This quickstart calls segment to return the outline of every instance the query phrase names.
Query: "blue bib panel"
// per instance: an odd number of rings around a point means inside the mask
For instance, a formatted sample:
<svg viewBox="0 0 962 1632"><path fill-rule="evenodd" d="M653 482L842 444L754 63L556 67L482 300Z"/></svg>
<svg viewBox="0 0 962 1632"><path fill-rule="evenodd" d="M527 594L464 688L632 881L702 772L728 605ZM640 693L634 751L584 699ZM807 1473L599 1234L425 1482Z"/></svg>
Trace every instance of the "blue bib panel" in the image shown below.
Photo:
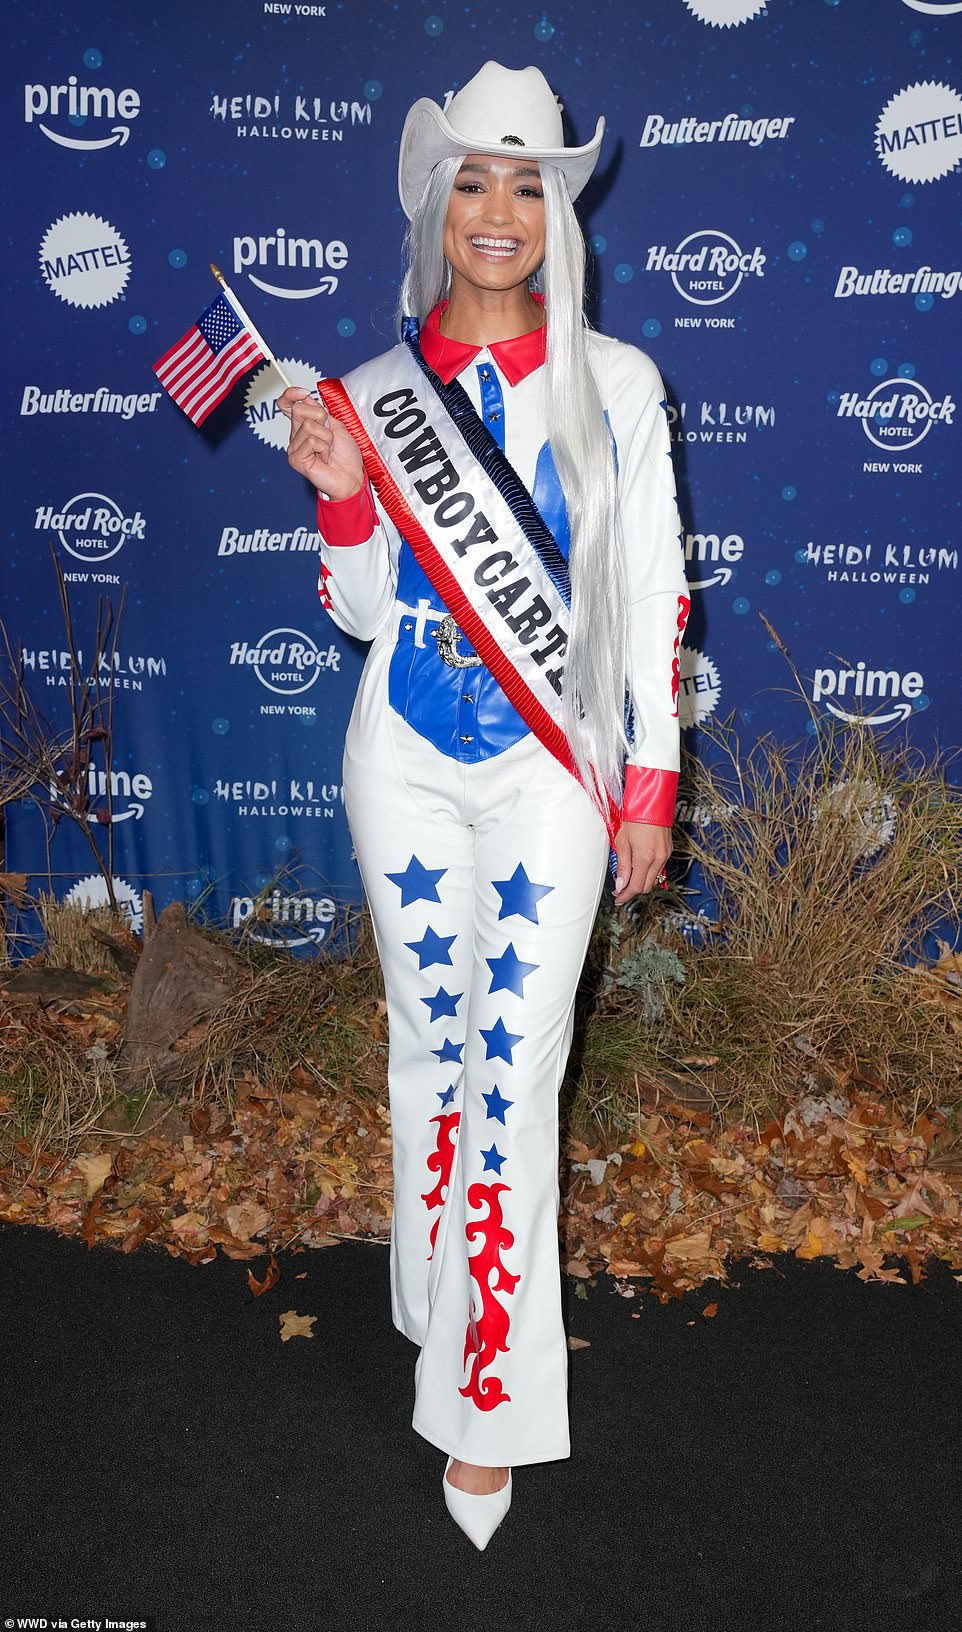
<svg viewBox="0 0 962 1632"><path fill-rule="evenodd" d="M398 563L397 599L412 610L422 603L432 611L427 625L411 611L402 617L389 671L389 699L391 707L440 752L463 763L476 763L499 754L528 734L529 729L486 666L454 668L442 660L433 633L444 610L407 541L402 538ZM566 559L569 555L570 535L563 493L548 442L539 451L532 497ZM489 365L478 365L483 419L494 439L504 448L504 404L497 372ZM475 655L467 637L462 635L458 650L462 656ZM420 624L423 645L415 645Z"/></svg>

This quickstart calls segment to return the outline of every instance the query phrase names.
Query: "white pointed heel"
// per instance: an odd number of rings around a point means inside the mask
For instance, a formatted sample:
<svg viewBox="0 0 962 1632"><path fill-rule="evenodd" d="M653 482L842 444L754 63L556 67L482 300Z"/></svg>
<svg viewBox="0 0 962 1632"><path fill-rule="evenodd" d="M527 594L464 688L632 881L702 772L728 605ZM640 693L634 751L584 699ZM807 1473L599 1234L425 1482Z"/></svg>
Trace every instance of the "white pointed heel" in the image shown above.
<svg viewBox="0 0 962 1632"><path fill-rule="evenodd" d="M454 1459L449 1455L444 1472L443 1481L444 1498L449 1514L479 1550L483 1550L508 1511L512 1494L512 1474L509 1468L506 1484L497 1492L477 1495L465 1492L451 1485L447 1479L447 1472Z"/></svg>

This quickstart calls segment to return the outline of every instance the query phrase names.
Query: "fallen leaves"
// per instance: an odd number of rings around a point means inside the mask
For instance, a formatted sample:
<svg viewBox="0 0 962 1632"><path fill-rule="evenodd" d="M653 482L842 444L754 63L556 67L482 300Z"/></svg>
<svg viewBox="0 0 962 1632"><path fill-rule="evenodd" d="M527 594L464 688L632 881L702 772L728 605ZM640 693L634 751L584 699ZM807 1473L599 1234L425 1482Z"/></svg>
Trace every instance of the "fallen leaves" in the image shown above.
<svg viewBox="0 0 962 1632"><path fill-rule="evenodd" d="M744 1259L766 1268L778 1254L827 1259L865 1279L906 1284L905 1263L915 1284L932 1254L962 1270L962 1140L951 1116L935 1110L910 1122L878 1090L865 1063L853 1063L825 1095L806 1094L761 1128L715 1120L707 1111L678 1103L646 1105L623 1144L568 1138L562 1152L560 1235L562 1267L578 1297L604 1273L625 1298L649 1294L664 1303L711 1280L726 1284L731 1263ZM70 1157L18 1141L12 1163L0 1172L0 1219L45 1226L130 1253L148 1241L197 1265L219 1254L241 1261L269 1258L262 1278L247 1270L251 1295L260 1296L279 1281L278 1251L328 1247L346 1239L388 1242L392 1210L391 1132L388 1105L346 1086L335 1090L295 1065L287 1091L272 1095L253 1076L242 1083L232 1109L219 1101L177 1101L165 1120L136 1131L96 1129Z"/></svg>
<svg viewBox="0 0 962 1632"><path fill-rule="evenodd" d="M287 1310L279 1316L280 1328L279 1333L281 1342L286 1342L295 1337L313 1338L313 1327L318 1316L312 1315L301 1315L293 1310Z"/></svg>

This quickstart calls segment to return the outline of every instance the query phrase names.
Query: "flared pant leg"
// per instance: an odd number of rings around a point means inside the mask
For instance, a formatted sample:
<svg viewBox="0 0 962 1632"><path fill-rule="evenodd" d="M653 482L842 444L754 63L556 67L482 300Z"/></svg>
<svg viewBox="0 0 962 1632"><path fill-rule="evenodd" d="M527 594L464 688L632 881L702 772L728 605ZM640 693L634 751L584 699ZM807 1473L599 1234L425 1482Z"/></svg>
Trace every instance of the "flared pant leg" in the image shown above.
<svg viewBox="0 0 962 1632"><path fill-rule="evenodd" d="M567 1353L562 1317L557 1232L559 1185L558 1093L571 1039L574 997L602 887L608 850L605 828L584 792L532 737L479 765L461 765L438 753L389 709L380 686L363 686L348 735L344 774L347 809L384 971L390 1032L389 1080L395 1191L391 1241L392 1314L397 1327L422 1347L415 1369L414 1429L439 1448L469 1463L515 1466L569 1456Z"/></svg>

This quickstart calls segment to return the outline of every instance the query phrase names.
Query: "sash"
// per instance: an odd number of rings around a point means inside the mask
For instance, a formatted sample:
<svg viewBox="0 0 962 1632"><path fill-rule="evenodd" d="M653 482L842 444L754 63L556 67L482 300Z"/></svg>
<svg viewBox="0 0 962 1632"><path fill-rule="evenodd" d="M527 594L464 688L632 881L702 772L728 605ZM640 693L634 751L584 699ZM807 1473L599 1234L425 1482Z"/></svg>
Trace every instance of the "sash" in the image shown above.
<svg viewBox="0 0 962 1632"><path fill-rule="evenodd" d="M483 424L463 389L454 382L445 386L424 361L417 343L417 323L407 320L404 343L343 377L319 380L318 390L327 408L356 439L372 485L389 517L408 543L439 598L538 741L583 785L561 719L561 695L569 624L570 584L568 564L521 480ZM606 825L612 840L618 824L618 810L606 795Z"/></svg>

